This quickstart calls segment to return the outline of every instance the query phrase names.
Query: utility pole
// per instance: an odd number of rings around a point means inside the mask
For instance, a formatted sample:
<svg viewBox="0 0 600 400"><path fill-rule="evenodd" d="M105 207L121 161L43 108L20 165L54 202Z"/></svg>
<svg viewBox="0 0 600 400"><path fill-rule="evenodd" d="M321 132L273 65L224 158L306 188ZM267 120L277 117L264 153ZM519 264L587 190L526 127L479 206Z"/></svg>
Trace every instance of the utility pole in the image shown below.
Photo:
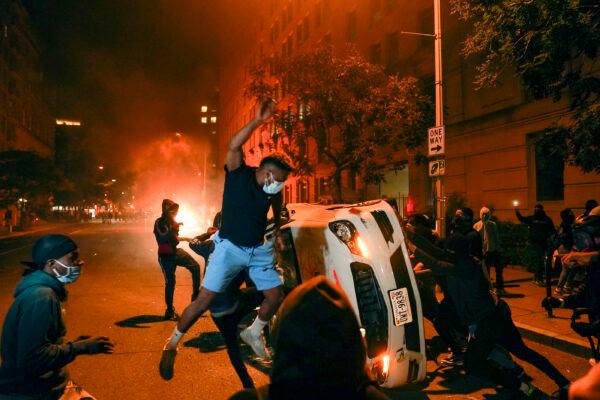
<svg viewBox="0 0 600 400"><path fill-rule="evenodd" d="M434 25L435 47L434 63L435 67L435 92L436 114L435 123L436 127L444 127L443 110L443 91L442 68L442 46L441 13L441 0L434 0ZM436 228L440 237L445 237L446 227L445 215L446 211L446 201L444 187L444 175L439 175L434 177L435 183L436 221Z"/></svg>
<svg viewBox="0 0 600 400"><path fill-rule="evenodd" d="M446 209L446 200L444 188L445 160L444 156L445 152L445 133L443 113L443 90L442 67L441 1L442 0L434 0L434 34L417 32L401 31L402 34L430 37L434 38L435 101L435 127L429 129L427 144L430 158L429 167L429 174L433 179L435 186L434 200L435 204L436 222L436 230L440 238L445 237L446 227L445 215Z"/></svg>

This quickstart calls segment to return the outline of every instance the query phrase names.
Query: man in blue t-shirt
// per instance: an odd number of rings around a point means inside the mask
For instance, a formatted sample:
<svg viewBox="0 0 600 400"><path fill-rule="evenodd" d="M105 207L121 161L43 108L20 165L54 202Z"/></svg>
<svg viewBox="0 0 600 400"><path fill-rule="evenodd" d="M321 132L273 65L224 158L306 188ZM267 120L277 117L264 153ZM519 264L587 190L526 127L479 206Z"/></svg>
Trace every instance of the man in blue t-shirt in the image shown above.
<svg viewBox="0 0 600 400"><path fill-rule="evenodd" d="M245 165L242 148L254 130L271 117L275 104L270 100L262 103L258 109L255 118L239 131L229 142L225 168L226 172L220 229L214 238L215 249L210 261L198 298L185 309L173 333L165 345L165 351L174 351L183 335L208 308L217 295L223 292L240 272L245 270L265 298L260 307L257 317L253 323L240 334L241 339L248 344L259 357L268 358L267 352L262 331L281 303L283 295L281 280L276 272L273 246L272 241L265 241L264 236L267 226L267 215L271 207L277 224L282 206L281 190L292 169L285 155L272 154L262 159L258 168Z"/></svg>

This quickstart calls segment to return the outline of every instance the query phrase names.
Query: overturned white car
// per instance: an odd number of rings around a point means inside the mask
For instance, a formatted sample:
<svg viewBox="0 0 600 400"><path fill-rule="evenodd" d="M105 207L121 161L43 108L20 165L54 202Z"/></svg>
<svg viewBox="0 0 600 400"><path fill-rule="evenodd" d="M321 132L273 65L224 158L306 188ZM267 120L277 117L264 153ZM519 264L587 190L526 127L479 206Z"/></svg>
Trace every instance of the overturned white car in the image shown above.
<svg viewBox="0 0 600 400"><path fill-rule="evenodd" d="M278 255L278 263L283 273L284 285L289 289L317 275L324 275L341 287L347 294L358 317L367 345L368 362L381 387L391 388L422 380L426 374L425 344L420 299L400 224L393 210L386 202L377 200L353 205L331 205L287 204L290 221L281 227L281 250Z"/></svg>

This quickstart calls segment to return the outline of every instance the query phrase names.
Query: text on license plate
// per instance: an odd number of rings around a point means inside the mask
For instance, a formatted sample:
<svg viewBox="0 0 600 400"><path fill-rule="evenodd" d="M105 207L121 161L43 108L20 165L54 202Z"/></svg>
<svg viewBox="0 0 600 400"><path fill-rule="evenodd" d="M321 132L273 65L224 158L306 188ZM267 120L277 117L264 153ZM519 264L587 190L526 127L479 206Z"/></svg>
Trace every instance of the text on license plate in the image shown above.
<svg viewBox="0 0 600 400"><path fill-rule="evenodd" d="M394 321L395 326L400 326L412 322L413 320L407 288L400 288L398 289L392 290L389 292L390 302L392 306Z"/></svg>

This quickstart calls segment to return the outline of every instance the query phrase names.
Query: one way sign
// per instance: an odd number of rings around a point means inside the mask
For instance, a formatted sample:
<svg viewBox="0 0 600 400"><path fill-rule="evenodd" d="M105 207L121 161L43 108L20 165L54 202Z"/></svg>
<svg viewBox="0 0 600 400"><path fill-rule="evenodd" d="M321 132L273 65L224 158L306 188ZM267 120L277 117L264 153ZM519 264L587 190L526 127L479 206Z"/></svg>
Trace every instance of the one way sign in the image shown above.
<svg viewBox="0 0 600 400"><path fill-rule="evenodd" d="M428 130L428 155L430 156L445 155L445 129L443 125L438 127L433 127Z"/></svg>

